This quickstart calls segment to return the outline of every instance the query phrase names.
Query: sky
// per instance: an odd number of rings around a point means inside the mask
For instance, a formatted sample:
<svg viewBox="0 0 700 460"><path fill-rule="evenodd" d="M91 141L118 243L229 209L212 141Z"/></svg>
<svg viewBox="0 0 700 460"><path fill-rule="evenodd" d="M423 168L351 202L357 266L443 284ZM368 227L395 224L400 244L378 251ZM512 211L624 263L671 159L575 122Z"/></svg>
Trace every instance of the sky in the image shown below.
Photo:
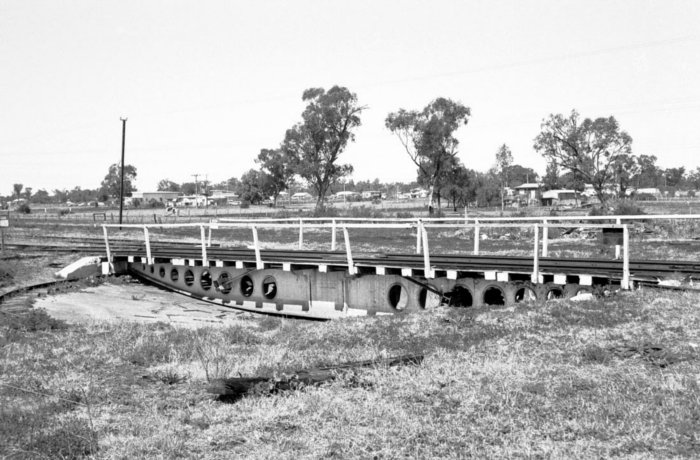
<svg viewBox="0 0 700 460"><path fill-rule="evenodd" d="M576 109L584 117L614 116L633 138L633 154L657 155L660 167L700 167L700 1L590 0L485 1L462 0L242 1L120 0L80 1L0 0L0 195L11 194L14 182L36 189L98 188L110 165L120 161L123 117L126 122L126 163L137 167L136 187L142 191L153 191L162 178L181 183L205 178L216 183L249 171L261 149L279 147L286 130L301 120L303 90L313 87L347 86L365 107L355 139L340 156L341 162L354 165L353 180L413 181L417 172L400 143L384 126L386 115L399 109L420 110L437 97L447 97L471 108L470 121L457 132L460 159L468 168L484 171L493 166L497 149L505 142L512 151L515 162L544 173L545 163L532 146L544 117Z"/></svg>

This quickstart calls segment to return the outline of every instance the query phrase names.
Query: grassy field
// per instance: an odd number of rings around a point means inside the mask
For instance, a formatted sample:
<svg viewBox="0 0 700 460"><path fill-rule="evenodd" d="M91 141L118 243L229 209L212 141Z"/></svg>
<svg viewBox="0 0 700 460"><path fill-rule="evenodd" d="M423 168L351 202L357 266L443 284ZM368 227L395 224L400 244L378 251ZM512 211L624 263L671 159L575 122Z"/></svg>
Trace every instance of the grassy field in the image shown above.
<svg viewBox="0 0 700 460"><path fill-rule="evenodd" d="M606 457L665 458L700 456L700 317L697 294L649 291L640 291L578 304L561 301L512 308L460 309L442 308L408 316L363 318L320 323L243 314L235 325L223 328L178 329L166 324L100 323L69 325L52 320L37 309L25 318L3 318L0 333L0 457L16 458L309 458ZM317 365L405 354L424 353L422 365L365 369L341 374L332 383L271 395L255 394L231 403L218 401L204 390L209 379L226 376L276 376Z"/></svg>
<svg viewBox="0 0 700 460"><path fill-rule="evenodd" d="M163 323L105 322L62 323L33 308L23 315L0 313L0 458L368 458L561 457L696 458L700 456L700 293L642 290L584 302L558 301L509 307L435 309L407 316L357 318L323 323L240 314L232 326L186 329ZM281 377L296 370L321 365L407 354L424 354L423 364L388 368L377 367L342 373L332 383L273 394L252 394L234 402L222 402L206 392L208 380L228 376L260 376ZM53 272L79 255L7 253L0 258L0 293L20 285L51 279ZM681 232L696 233L694 227L658 226L651 233L632 233L638 252L664 258L698 257L691 239L670 244L664 240ZM416 236L378 232L352 233L358 250L410 250ZM52 235L100 235L100 229L31 223L12 230L11 240L35 240ZM556 234L549 250L561 256L610 255L611 247L602 247L593 240ZM528 254L532 249L527 237L520 242L505 230L493 230L480 246L487 253ZM450 231L431 239L431 252L452 252L471 247L470 233ZM261 241L275 247L296 247L297 232L261 231ZM247 233L222 231L214 233L215 242L234 246L250 244ZM310 249L329 249L330 232L318 231L304 235ZM153 239L183 237L184 233L153 232Z"/></svg>

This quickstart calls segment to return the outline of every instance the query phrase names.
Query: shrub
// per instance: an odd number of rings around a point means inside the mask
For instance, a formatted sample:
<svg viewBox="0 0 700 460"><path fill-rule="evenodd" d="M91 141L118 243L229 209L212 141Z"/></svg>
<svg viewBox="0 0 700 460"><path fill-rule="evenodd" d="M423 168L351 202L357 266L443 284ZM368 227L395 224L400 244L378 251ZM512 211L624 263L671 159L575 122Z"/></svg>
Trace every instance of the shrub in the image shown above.
<svg viewBox="0 0 700 460"><path fill-rule="evenodd" d="M17 208L17 212L24 214L29 214L31 213L31 209L27 203L23 203Z"/></svg>
<svg viewBox="0 0 700 460"><path fill-rule="evenodd" d="M51 317L44 309L30 309L26 314L8 315L6 317L6 324L10 329L17 330L21 330L31 332L63 329L67 328L67 324L64 322Z"/></svg>
<svg viewBox="0 0 700 460"><path fill-rule="evenodd" d="M154 199L150 199L152 200L149 200L148 205L150 208L165 208L165 203L162 202Z"/></svg>
<svg viewBox="0 0 700 460"><path fill-rule="evenodd" d="M613 213L616 215L644 215L645 213L641 208L634 203L626 200L623 200L616 203Z"/></svg>
<svg viewBox="0 0 700 460"><path fill-rule="evenodd" d="M333 207L328 207L324 206L314 210L312 214L313 217L339 217L340 213L338 209Z"/></svg>
<svg viewBox="0 0 700 460"><path fill-rule="evenodd" d="M592 207L587 215L592 216L599 216L608 215L609 213L602 207Z"/></svg>
<svg viewBox="0 0 700 460"><path fill-rule="evenodd" d="M241 209L246 209L250 208L250 201L244 200L245 201L241 201L240 206Z"/></svg>

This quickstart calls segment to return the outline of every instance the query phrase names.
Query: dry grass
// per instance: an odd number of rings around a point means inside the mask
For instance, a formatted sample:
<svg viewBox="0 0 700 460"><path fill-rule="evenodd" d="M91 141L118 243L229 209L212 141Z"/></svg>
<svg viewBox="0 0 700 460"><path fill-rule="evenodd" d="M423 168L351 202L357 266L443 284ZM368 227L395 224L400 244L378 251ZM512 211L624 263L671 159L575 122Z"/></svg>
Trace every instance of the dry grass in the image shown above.
<svg viewBox="0 0 700 460"><path fill-rule="evenodd" d="M700 317L697 294L643 291L602 300L579 303L558 302L514 308L439 310L397 318L380 317L317 323L266 317L246 317L237 326L189 330L163 325L115 324L98 323L50 331L26 331L0 326L0 397L2 401L0 456L35 457L158 458L366 458L535 457L629 457L652 458L700 455L700 360ZM304 367L407 353L420 352L427 356L422 366L365 369L342 375L330 384L269 396L249 396L231 405L216 401L203 390L208 379L226 375L278 375Z"/></svg>

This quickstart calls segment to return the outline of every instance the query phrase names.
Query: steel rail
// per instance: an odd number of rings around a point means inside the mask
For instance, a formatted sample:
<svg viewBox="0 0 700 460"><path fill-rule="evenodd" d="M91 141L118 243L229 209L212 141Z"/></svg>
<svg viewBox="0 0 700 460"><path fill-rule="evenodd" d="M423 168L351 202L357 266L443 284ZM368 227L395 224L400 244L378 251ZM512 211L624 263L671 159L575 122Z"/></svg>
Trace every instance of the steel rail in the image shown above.
<svg viewBox="0 0 700 460"><path fill-rule="evenodd" d="M532 268L532 259L528 257L518 257L459 255L431 255L431 266L440 270L476 271L490 270L528 273ZM615 278L622 271L623 261L600 259L571 260L551 258L539 258L541 272L613 275ZM344 251L328 251L268 250L262 249L259 256L267 263L291 263L301 265L330 265L343 266L347 265ZM423 269L423 259L421 255L411 254L400 254L367 253L353 255L355 266L382 266L392 268L405 268ZM700 264L692 262L653 260L643 261L630 261L630 270L633 275L659 275L673 273L700 274ZM195 245L151 247L152 258L176 258L199 259L201 255L199 247ZM236 260L252 263L256 261L255 250L244 248L208 248L208 259L213 260ZM112 249L114 255L123 256L146 257L143 248L136 250L116 247Z"/></svg>

